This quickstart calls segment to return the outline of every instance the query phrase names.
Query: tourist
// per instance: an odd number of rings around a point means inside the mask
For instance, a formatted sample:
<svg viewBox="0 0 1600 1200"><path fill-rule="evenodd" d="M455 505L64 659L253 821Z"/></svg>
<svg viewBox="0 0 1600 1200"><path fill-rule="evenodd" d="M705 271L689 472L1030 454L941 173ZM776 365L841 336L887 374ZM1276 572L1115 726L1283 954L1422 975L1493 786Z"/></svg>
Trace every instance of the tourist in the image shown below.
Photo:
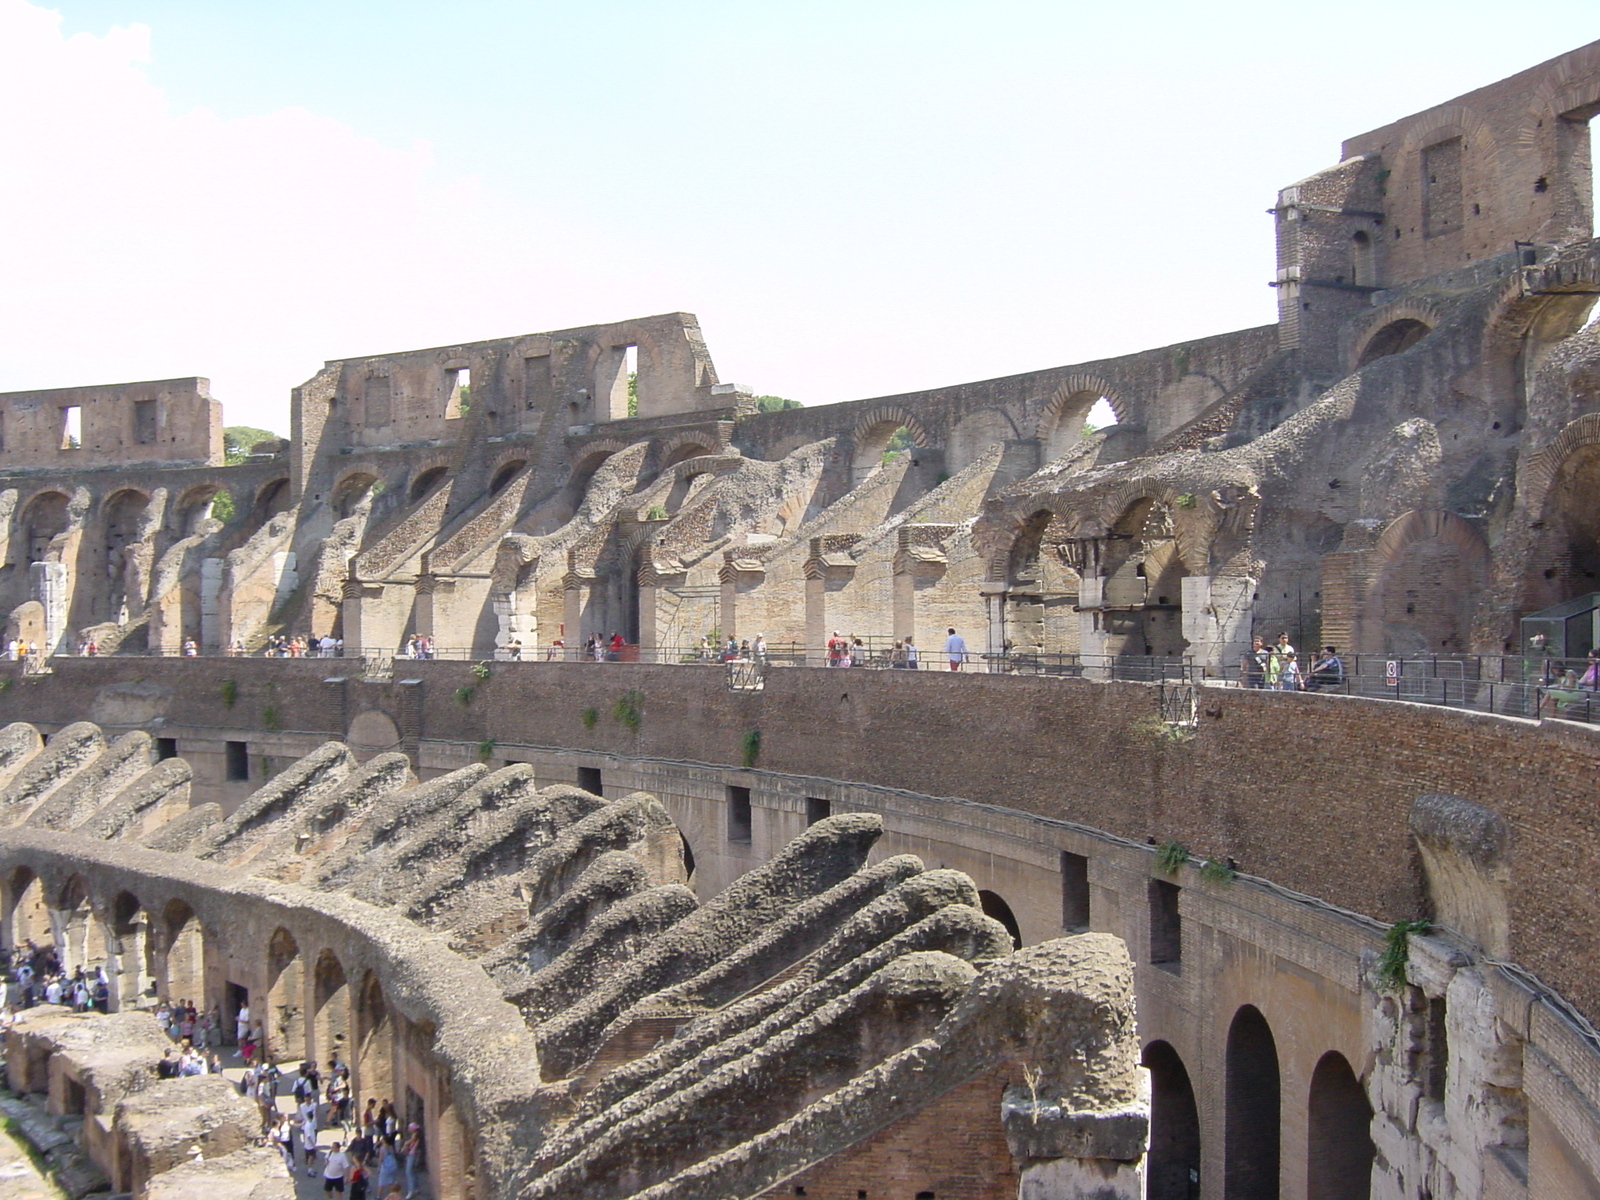
<svg viewBox="0 0 1600 1200"><path fill-rule="evenodd" d="M184 657L194 657L198 655L199 648L198 644L194 638L190 637L185 639L182 644L182 652Z"/></svg>
<svg viewBox="0 0 1600 1200"><path fill-rule="evenodd" d="M315 1177L315 1163L318 1134L317 1104L314 1092L311 1097L299 1104L298 1111L307 1177Z"/></svg>
<svg viewBox="0 0 1600 1200"><path fill-rule="evenodd" d="M406 1197L415 1197L418 1191L418 1178L422 1165L423 1145L421 1127L418 1123L413 1122L408 1125L408 1133L405 1141L400 1148L403 1164Z"/></svg>
<svg viewBox="0 0 1600 1200"><path fill-rule="evenodd" d="M1582 689L1590 691L1600 691L1600 648L1588 650L1587 661L1587 668L1578 682Z"/></svg>
<svg viewBox="0 0 1600 1200"><path fill-rule="evenodd" d="M341 1143L336 1141L331 1146L324 1160L322 1173L323 1179L323 1190L326 1195L338 1194L343 1195L345 1191L346 1177L351 1167L351 1160L341 1147Z"/></svg>
<svg viewBox="0 0 1600 1200"><path fill-rule="evenodd" d="M764 634L758 633L751 647L754 658L758 663L764 663L766 659L767 649Z"/></svg>
<svg viewBox="0 0 1600 1200"><path fill-rule="evenodd" d="M286 1120L283 1113L274 1110L271 1117L271 1125L267 1137L268 1142L279 1150L284 1160L285 1166L292 1178L295 1170L294 1153L294 1126Z"/></svg>
<svg viewBox="0 0 1600 1200"><path fill-rule="evenodd" d="M946 653L951 671L960 671L968 657L968 649L963 637L957 633L956 628L948 627L947 632Z"/></svg>
<svg viewBox="0 0 1600 1200"><path fill-rule="evenodd" d="M1291 650L1281 656L1278 674L1278 685L1280 690L1291 691L1300 690L1302 683L1300 669L1298 665L1296 653Z"/></svg>
<svg viewBox="0 0 1600 1200"><path fill-rule="evenodd" d="M1307 690L1317 690L1340 687L1344 680L1344 670L1342 661L1337 654L1336 647L1328 644L1314 663L1307 684Z"/></svg>
<svg viewBox="0 0 1600 1200"><path fill-rule="evenodd" d="M850 660L846 665L865 665L868 657L867 649L862 639L858 636L852 638L849 656Z"/></svg>
<svg viewBox="0 0 1600 1200"><path fill-rule="evenodd" d="M889 664L891 669L903 669L905 665L905 649L903 640L896 640L891 651Z"/></svg>
<svg viewBox="0 0 1600 1200"><path fill-rule="evenodd" d="M905 665L907 669L915 670L919 668L919 654L913 638L908 635L905 640Z"/></svg>
<svg viewBox="0 0 1600 1200"><path fill-rule="evenodd" d="M562 639L558 637L553 639L547 651L546 661L555 661L564 658L564 643Z"/></svg>
<svg viewBox="0 0 1600 1200"><path fill-rule="evenodd" d="M519 639L513 636L508 641L506 645L507 658L511 661L520 662L522 655L522 645Z"/></svg>
<svg viewBox="0 0 1600 1200"><path fill-rule="evenodd" d="M610 639L608 661L621 661L625 641L621 633L614 631Z"/></svg>
<svg viewBox="0 0 1600 1200"><path fill-rule="evenodd" d="M376 1185L380 1195L399 1194L399 1184L401 1168L401 1161L395 1144L394 1135L390 1133L382 1136L378 1142L376 1154L377 1169L376 1176ZM392 1187L396 1190L392 1193L386 1190Z"/></svg>
<svg viewBox="0 0 1600 1200"><path fill-rule="evenodd" d="M1265 686L1268 652L1261 637L1252 637L1251 648L1241 659L1241 680L1243 688L1260 689Z"/></svg>
<svg viewBox="0 0 1600 1200"><path fill-rule="evenodd" d="M838 667L846 664L842 661L846 658L848 644L841 636L840 631L836 630L826 644L827 652L827 666L832 667Z"/></svg>

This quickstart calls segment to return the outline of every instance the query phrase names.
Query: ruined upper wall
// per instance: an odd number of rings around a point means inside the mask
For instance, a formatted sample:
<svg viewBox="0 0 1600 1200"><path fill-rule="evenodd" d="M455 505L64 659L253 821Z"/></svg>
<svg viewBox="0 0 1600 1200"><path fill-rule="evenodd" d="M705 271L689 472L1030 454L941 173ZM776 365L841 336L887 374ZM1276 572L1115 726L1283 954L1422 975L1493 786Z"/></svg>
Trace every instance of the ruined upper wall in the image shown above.
<svg viewBox="0 0 1600 1200"><path fill-rule="evenodd" d="M0 394L0 471L39 469L73 471L138 463L156 465L216 465L224 461L222 405L209 395L209 381L202 378L175 379Z"/></svg>
<svg viewBox="0 0 1600 1200"><path fill-rule="evenodd" d="M1383 228L1376 232L1379 283L1392 287L1512 250L1515 243L1565 244L1593 236L1593 187L1589 121L1600 109L1600 42L1594 42L1504 79L1345 142L1341 158L1375 160L1373 177Z"/></svg>
<svg viewBox="0 0 1600 1200"><path fill-rule="evenodd" d="M324 444L372 448L425 441L460 440L464 429L473 428L489 437L530 434L549 424L573 427L629 417L629 350L636 351L636 416L649 417L712 408L711 389L718 380L695 317L681 312L623 322L418 350L329 361L320 377L337 383L330 403Z"/></svg>

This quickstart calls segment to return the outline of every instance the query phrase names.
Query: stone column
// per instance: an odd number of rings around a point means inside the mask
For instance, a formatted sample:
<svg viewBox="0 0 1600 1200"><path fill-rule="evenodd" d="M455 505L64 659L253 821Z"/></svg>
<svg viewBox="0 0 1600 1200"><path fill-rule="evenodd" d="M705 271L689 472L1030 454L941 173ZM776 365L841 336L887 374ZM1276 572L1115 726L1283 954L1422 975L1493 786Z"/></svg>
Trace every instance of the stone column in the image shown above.
<svg viewBox="0 0 1600 1200"><path fill-rule="evenodd" d="M1019 1200L1144 1200L1145 1155L1149 1134L1150 1100L1148 1074L1143 1072L1139 1099L1120 1108L1079 1112L1066 1108L1061 1101L1014 1085L1007 1088L1002 1100L1002 1120L1013 1159L1020 1164Z"/></svg>
<svg viewBox="0 0 1600 1200"><path fill-rule="evenodd" d="M44 654L70 652L71 647L67 645L67 623L70 598L70 572L65 562L43 561L31 564L30 569L33 594L43 608L45 631L41 649Z"/></svg>

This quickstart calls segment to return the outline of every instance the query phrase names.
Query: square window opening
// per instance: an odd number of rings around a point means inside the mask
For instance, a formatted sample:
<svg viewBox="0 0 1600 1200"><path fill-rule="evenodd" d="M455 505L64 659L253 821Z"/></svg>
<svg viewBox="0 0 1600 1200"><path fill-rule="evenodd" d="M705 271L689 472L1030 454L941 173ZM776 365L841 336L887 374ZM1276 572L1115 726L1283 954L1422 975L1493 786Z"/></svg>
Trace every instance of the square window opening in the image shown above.
<svg viewBox="0 0 1600 1200"><path fill-rule="evenodd" d="M177 740L175 738L161 737L155 740L156 756L158 761L163 761L178 756Z"/></svg>
<svg viewBox="0 0 1600 1200"><path fill-rule="evenodd" d="M226 759L226 772L225 776L228 781L249 781L249 766L248 743L241 741L230 741L225 743Z"/></svg>
<svg viewBox="0 0 1600 1200"><path fill-rule="evenodd" d="M578 772L578 787L597 796L603 796L603 786L602 769L595 767L579 767Z"/></svg>
<svg viewBox="0 0 1600 1200"><path fill-rule="evenodd" d="M752 840L752 817L751 790L747 787L730 786L727 789L727 839L732 843L749 844Z"/></svg>
<svg viewBox="0 0 1600 1200"><path fill-rule="evenodd" d="M831 816L831 802L828 798L812 797L806 797L806 822L808 826L813 825Z"/></svg>

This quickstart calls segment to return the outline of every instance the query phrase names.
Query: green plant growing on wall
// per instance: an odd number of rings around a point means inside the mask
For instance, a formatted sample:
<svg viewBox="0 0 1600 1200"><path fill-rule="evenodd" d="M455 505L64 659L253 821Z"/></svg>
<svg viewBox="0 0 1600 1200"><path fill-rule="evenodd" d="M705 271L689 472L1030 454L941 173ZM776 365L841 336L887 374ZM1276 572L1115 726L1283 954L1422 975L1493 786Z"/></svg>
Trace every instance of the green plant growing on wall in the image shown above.
<svg viewBox="0 0 1600 1200"><path fill-rule="evenodd" d="M753 728L746 731L741 737L740 746L742 762L745 767L753 767L758 757L762 744L762 733L760 729Z"/></svg>
<svg viewBox="0 0 1600 1200"><path fill-rule="evenodd" d="M471 686L463 686L456 689L453 694L456 703L464 707L471 705L476 690Z"/></svg>
<svg viewBox="0 0 1600 1200"><path fill-rule="evenodd" d="M1189 725L1172 723L1164 720L1157 714L1151 714L1133 721L1131 728L1135 733L1151 739L1158 745L1185 745L1195 737L1195 728Z"/></svg>
<svg viewBox="0 0 1600 1200"><path fill-rule="evenodd" d="M492 672L490 664L486 661L481 661L474 664L470 669L475 678L481 681L486 681L490 679Z"/></svg>
<svg viewBox="0 0 1600 1200"><path fill-rule="evenodd" d="M220 687L221 698L225 708L232 709L236 703L238 695L238 686L235 680L228 679L223 681Z"/></svg>
<svg viewBox="0 0 1600 1200"><path fill-rule="evenodd" d="M1194 493L1186 492L1176 496L1174 500L1174 506L1181 509L1192 509L1196 507L1197 500Z"/></svg>
<svg viewBox="0 0 1600 1200"><path fill-rule="evenodd" d="M1207 859L1202 864L1199 872L1202 879L1225 886L1232 883L1236 877L1237 870L1230 860L1221 860Z"/></svg>
<svg viewBox="0 0 1600 1200"><path fill-rule="evenodd" d="M1409 959L1409 940L1412 934L1423 935L1431 929L1432 923L1425 919L1401 920L1391 926L1386 935L1384 949L1378 960L1377 971L1377 981L1379 989L1385 991L1399 991L1406 983L1406 969Z"/></svg>
<svg viewBox="0 0 1600 1200"><path fill-rule="evenodd" d="M644 698L643 693L638 689L627 689L616 702L612 711L613 719L634 733L638 732L642 724L643 711L642 707Z"/></svg>
<svg viewBox="0 0 1600 1200"><path fill-rule="evenodd" d="M593 729L598 721L599 717L598 709L592 707L588 707L581 710L579 715L583 726L587 729Z"/></svg>
<svg viewBox="0 0 1600 1200"><path fill-rule="evenodd" d="M648 521L665 520L668 518L669 514L665 506L658 504L652 504L646 511L643 518Z"/></svg>
<svg viewBox="0 0 1600 1200"><path fill-rule="evenodd" d="M282 723L279 711L275 704L270 704L264 707L262 714L262 723L266 729L275 731L282 729Z"/></svg>
<svg viewBox="0 0 1600 1200"><path fill-rule="evenodd" d="M1155 864L1159 872L1166 875L1175 875L1189 860L1190 854L1186 846L1175 840L1170 839L1157 846L1155 854Z"/></svg>
<svg viewBox="0 0 1600 1200"><path fill-rule="evenodd" d="M485 738L476 744L477 757L479 761L487 763L493 755L497 744L494 738Z"/></svg>

